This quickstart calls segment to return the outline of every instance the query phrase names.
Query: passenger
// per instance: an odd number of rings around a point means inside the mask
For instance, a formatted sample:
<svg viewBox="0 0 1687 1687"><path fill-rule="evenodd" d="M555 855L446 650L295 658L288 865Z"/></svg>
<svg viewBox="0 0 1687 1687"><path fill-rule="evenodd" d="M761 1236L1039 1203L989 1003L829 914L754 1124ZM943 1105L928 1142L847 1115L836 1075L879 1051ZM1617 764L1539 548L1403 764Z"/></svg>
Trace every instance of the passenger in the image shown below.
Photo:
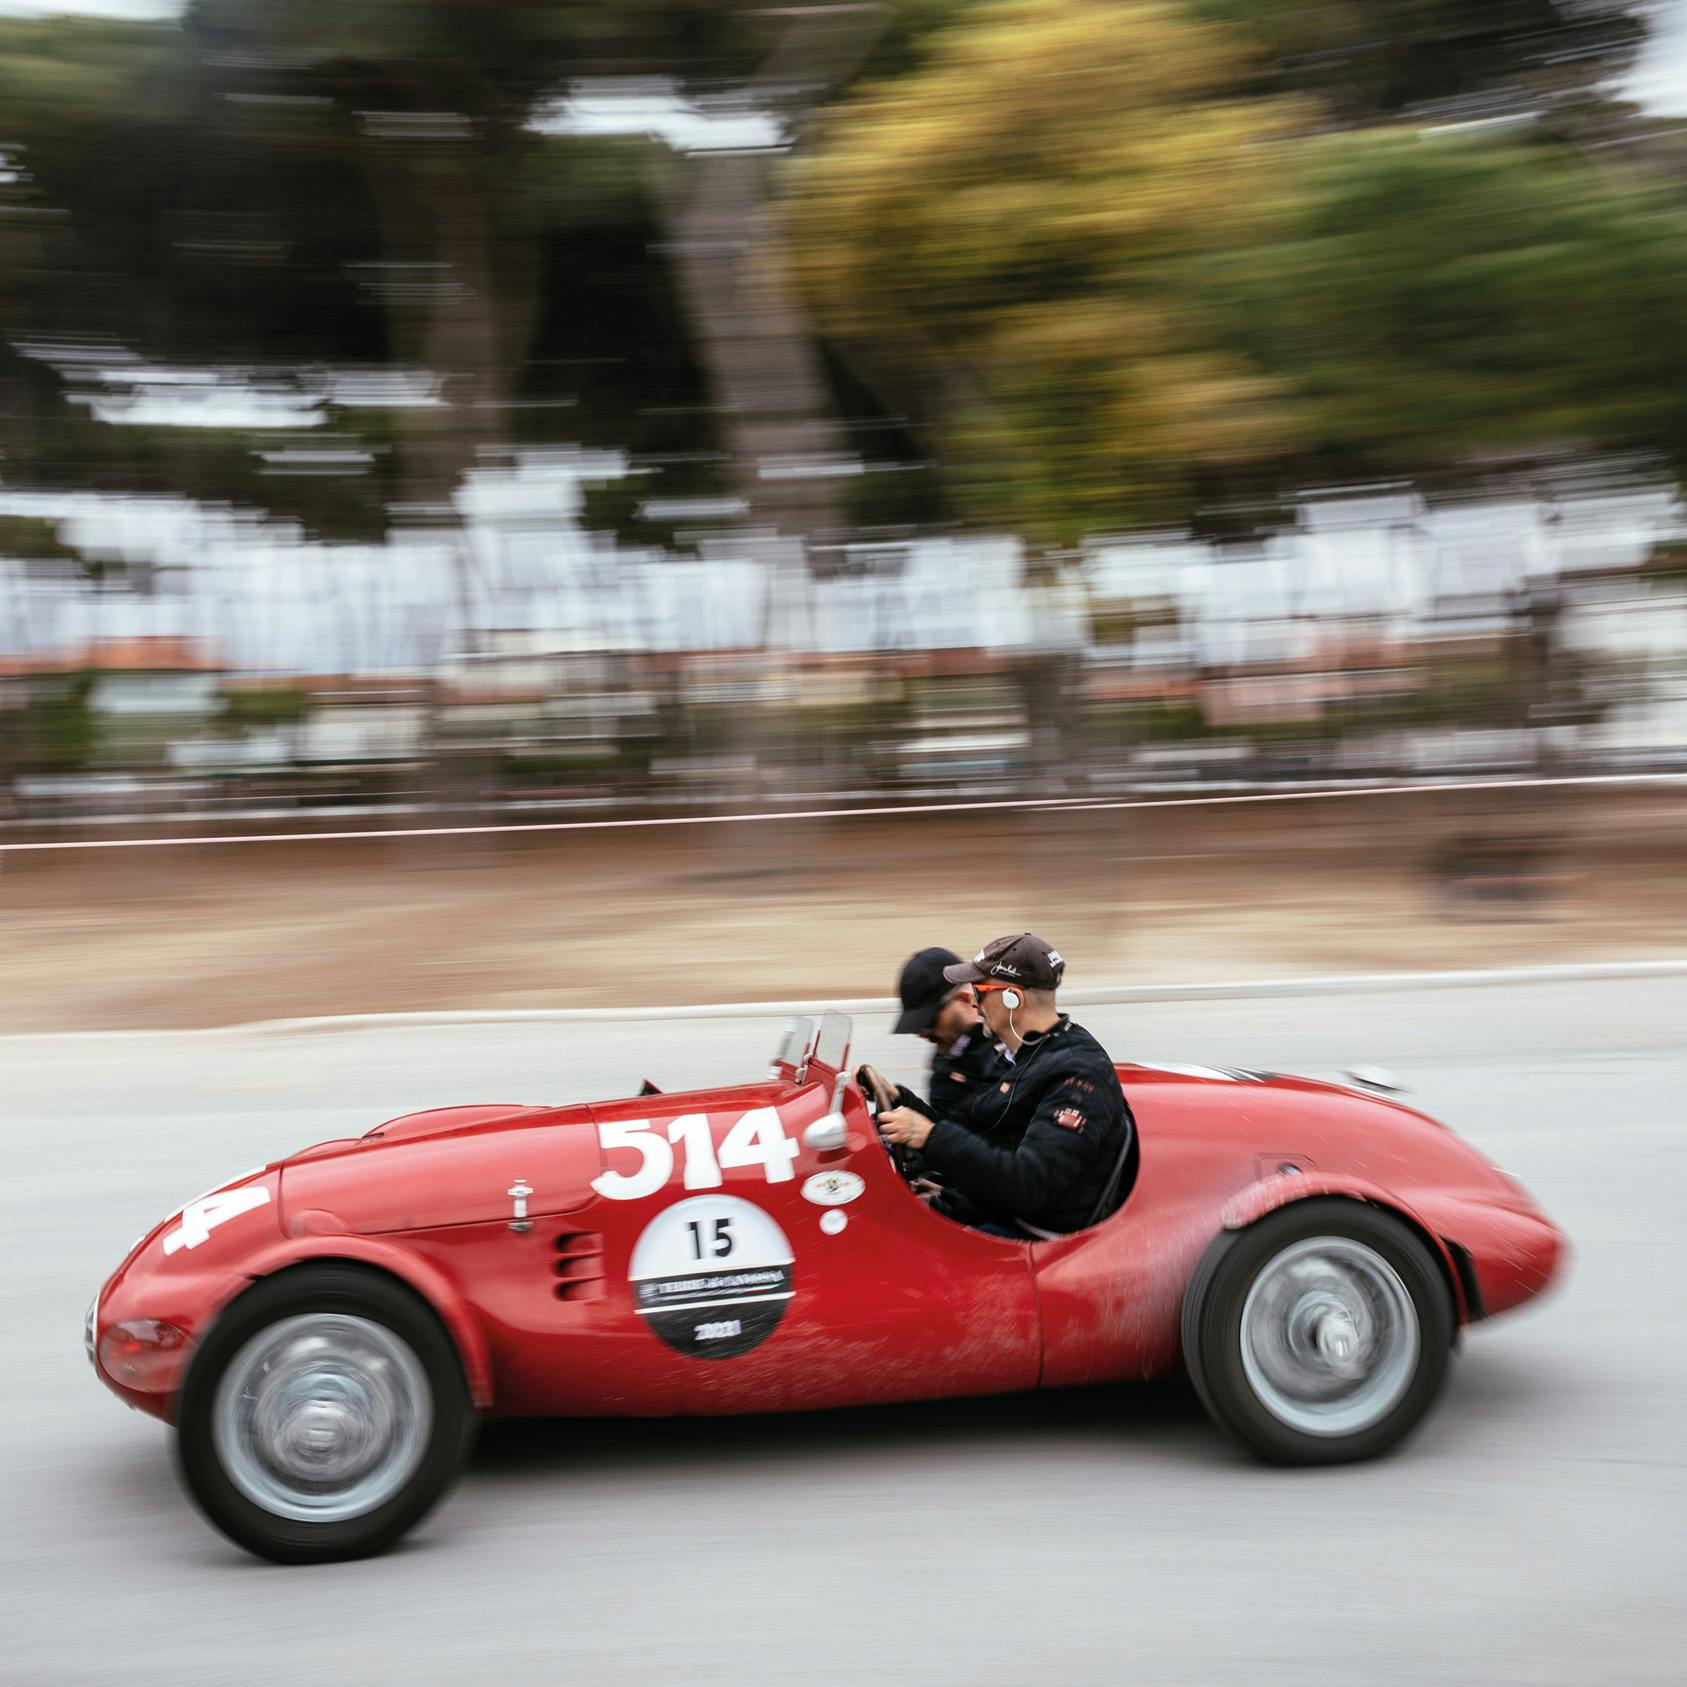
<svg viewBox="0 0 1687 1687"><path fill-rule="evenodd" d="M1005 1065L987 1102L971 1108L965 1121L943 1116L934 1119L905 1104L880 1113L879 1127L887 1142L921 1153L923 1166L941 1177L947 1189L986 1216L976 1227L1011 1236L1052 1236L1086 1228L1119 1204L1134 1127L1112 1059L1094 1037L1057 1009L1056 993L1065 970L1059 953L1030 933L992 941L973 961L947 965L943 976L950 985L970 985L979 999L984 1026L999 1041Z"/></svg>

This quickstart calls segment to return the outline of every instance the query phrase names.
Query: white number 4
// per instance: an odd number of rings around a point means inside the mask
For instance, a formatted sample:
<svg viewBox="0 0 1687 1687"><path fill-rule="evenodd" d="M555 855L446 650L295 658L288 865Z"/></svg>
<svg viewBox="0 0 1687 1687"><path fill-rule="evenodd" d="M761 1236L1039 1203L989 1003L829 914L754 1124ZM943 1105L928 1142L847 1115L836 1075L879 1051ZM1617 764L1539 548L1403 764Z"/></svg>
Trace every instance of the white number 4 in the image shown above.
<svg viewBox="0 0 1687 1687"><path fill-rule="evenodd" d="M785 1134L777 1109L769 1107L748 1112L733 1125L721 1142L718 1164L726 1168L762 1165L766 1181L773 1183L789 1181L794 1177L793 1166L799 1152L799 1143Z"/></svg>
<svg viewBox="0 0 1687 1687"><path fill-rule="evenodd" d="M238 1216L268 1203L271 1197L268 1186L260 1184L210 1194L190 1204L182 1210L178 1226L164 1235L162 1243L165 1254L172 1255L182 1248L192 1249L207 1241L212 1230Z"/></svg>

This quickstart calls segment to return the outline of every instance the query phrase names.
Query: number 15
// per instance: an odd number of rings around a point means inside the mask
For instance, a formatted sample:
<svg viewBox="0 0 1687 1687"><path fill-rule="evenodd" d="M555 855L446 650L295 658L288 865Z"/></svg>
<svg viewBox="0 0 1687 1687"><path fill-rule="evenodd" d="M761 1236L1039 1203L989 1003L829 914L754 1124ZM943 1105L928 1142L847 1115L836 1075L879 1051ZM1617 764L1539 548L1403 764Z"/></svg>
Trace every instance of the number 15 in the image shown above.
<svg viewBox="0 0 1687 1687"><path fill-rule="evenodd" d="M711 1256L718 1258L728 1256L734 1248L730 1217L718 1217L713 1222ZM700 1260L705 1257L704 1221L692 1221L686 1226L691 1235L695 1259Z"/></svg>

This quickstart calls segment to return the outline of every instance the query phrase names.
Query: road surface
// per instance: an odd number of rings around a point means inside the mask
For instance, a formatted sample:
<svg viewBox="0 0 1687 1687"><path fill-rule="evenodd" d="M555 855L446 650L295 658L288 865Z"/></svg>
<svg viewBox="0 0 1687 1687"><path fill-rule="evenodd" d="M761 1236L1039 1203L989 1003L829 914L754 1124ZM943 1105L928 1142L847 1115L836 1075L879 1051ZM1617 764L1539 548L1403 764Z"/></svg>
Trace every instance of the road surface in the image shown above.
<svg viewBox="0 0 1687 1687"><path fill-rule="evenodd" d="M1445 1118L1521 1179L1571 1235L1577 1254L1566 1286L1537 1307L1473 1333L1442 1406L1401 1455L1371 1466L1310 1473L1262 1469L1229 1448L1180 1385L732 1423L520 1426L489 1431L461 1487L404 1547L378 1562L284 1571L248 1559L206 1528L177 1490L161 1425L125 1410L91 1378L80 1345L85 1303L135 1235L196 1191L291 1148L443 1101L577 1099L735 1078L763 1070L777 1027L755 1021L0 1040L0 1250L7 1385L0 1393L0 1462L8 1523L0 1542L0 1678L11 1687L70 1684L469 1683L1203 1683L1680 1683L1687 1654L1687 1326L1682 1285L1687 1265L1687 979L1111 1008L1083 1016L1120 1056L1266 1066L1326 1075L1359 1060L1397 1068L1422 1107ZM862 1025L858 1052L887 1066L917 1051Z"/></svg>

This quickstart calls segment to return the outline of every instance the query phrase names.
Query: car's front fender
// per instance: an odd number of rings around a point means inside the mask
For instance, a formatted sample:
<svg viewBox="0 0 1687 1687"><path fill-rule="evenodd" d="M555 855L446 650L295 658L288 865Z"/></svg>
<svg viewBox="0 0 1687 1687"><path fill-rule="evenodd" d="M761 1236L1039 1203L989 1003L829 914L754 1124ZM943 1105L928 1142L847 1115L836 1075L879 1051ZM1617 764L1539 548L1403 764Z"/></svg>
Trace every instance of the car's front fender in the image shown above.
<svg viewBox="0 0 1687 1687"><path fill-rule="evenodd" d="M485 1411L493 1401L493 1371L489 1347L480 1325L457 1285L444 1273L399 1242L350 1234L324 1234L294 1235L249 1258L245 1268L248 1281L265 1278L302 1265L330 1261L347 1261L380 1270L402 1281L430 1305L449 1333L457 1350L474 1406Z"/></svg>
<svg viewBox="0 0 1687 1687"><path fill-rule="evenodd" d="M1333 1197L1357 1201L1391 1213L1410 1226L1430 1249L1443 1271L1460 1324L1469 1322L1470 1310L1457 1266L1442 1236L1423 1216L1395 1194L1362 1179L1311 1172L1277 1173L1254 1182L1232 1197L1222 1210L1221 1223L1226 1231L1245 1229L1277 1210L1303 1200Z"/></svg>

